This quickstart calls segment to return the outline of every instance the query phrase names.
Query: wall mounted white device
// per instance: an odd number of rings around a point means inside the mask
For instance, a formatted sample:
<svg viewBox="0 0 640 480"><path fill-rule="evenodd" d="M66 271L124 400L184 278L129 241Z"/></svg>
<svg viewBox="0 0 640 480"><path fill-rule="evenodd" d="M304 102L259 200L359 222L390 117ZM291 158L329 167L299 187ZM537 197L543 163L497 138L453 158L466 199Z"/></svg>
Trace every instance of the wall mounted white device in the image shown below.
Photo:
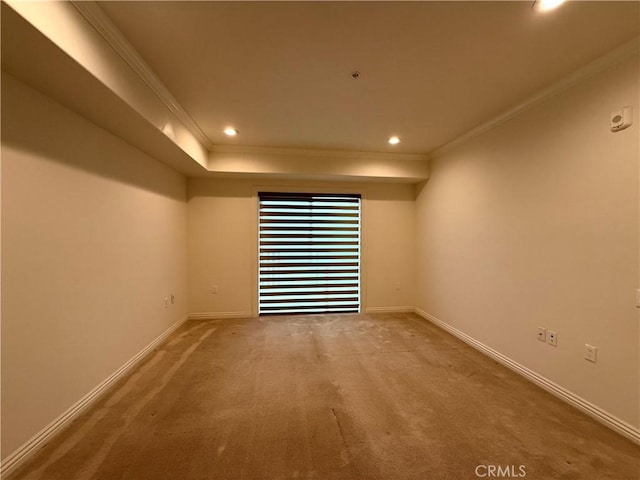
<svg viewBox="0 0 640 480"><path fill-rule="evenodd" d="M633 120L633 116L632 107L626 105L623 109L612 113L611 116L611 124L610 128L612 132L617 132L623 130L631 125Z"/></svg>

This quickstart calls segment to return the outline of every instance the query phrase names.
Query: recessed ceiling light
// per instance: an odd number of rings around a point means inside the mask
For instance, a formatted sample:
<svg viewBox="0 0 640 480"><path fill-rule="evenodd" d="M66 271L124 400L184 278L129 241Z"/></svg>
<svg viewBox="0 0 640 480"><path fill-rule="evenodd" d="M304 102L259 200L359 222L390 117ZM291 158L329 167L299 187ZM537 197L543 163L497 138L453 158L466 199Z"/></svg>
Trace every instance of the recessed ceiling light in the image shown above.
<svg viewBox="0 0 640 480"><path fill-rule="evenodd" d="M394 145L398 144L400 141L399 137L397 136L393 136L389 138L388 141L389 144Z"/></svg>
<svg viewBox="0 0 640 480"><path fill-rule="evenodd" d="M556 8L566 1L564 0L535 0L533 6L535 10L542 11L548 11Z"/></svg>
<svg viewBox="0 0 640 480"><path fill-rule="evenodd" d="M224 133L228 136L235 136L239 134L238 130L232 127L227 127L224 129Z"/></svg>

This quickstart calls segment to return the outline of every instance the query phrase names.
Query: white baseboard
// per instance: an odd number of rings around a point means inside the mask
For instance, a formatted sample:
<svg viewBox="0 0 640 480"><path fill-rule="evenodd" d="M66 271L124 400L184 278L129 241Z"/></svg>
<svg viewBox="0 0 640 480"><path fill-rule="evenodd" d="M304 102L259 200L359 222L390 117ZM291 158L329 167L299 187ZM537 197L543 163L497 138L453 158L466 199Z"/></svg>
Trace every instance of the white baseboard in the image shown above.
<svg viewBox="0 0 640 480"><path fill-rule="evenodd" d="M640 429L620 419L543 376L535 372L513 360L434 316L416 307L415 313L453 335L469 345L541 387L560 399L582 411L606 426L629 439L635 443L640 445Z"/></svg>
<svg viewBox="0 0 640 480"><path fill-rule="evenodd" d="M251 312L213 312L209 313L193 313L175 323L143 349L62 414L1 462L0 467L0 478L5 478L19 467L43 446L108 391L110 387L122 378L148 354L188 319L206 319L245 318L253 316ZM608 427L640 445L640 430L577 395L493 349L417 307L371 307L366 309L366 313L401 312L412 311L519 374L566 402L584 412Z"/></svg>
<svg viewBox="0 0 640 480"><path fill-rule="evenodd" d="M243 311L237 312L208 312L188 313L188 320L209 320L218 319L241 318L250 318L254 317L253 312Z"/></svg>
<svg viewBox="0 0 640 480"><path fill-rule="evenodd" d="M175 323L128 361L68 409L20 447L0 462L0 478L4 479L24 463L43 446L66 427L106 393L117 382L124 376L187 320L186 316Z"/></svg>
<svg viewBox="0 0 640 480"><path fill-rule="evenodd" d="M389 307L369 307L365 308L365 313L400 313L413 312L415 311L414 307L410 306L391 306Z"/></svg>

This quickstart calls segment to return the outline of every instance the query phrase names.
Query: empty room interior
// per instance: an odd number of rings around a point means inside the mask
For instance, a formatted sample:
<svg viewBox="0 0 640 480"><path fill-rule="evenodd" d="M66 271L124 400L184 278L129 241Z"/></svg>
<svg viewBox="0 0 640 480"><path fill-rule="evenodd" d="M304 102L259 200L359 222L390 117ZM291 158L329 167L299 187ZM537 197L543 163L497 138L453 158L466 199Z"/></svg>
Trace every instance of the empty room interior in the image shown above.
<svg viewBox="0 0 640 480"><path fill-rule="evenodd" d="M638 480L640 468L640 1L197 2L151 1L1 1L1 476L3 480L199 480L234 479L457 480L490 478Z"/></svg>

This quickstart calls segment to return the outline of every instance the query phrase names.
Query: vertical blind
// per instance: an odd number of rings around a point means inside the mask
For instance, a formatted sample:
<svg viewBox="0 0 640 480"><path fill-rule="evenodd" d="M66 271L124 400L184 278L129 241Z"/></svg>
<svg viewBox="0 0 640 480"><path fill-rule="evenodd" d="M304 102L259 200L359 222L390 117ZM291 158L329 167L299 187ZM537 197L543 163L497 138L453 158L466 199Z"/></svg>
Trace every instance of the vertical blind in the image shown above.
<svg viewBox="0 0 640 480"><path fill-rule="evenodd" d="M268 314L339 312L358 312L360 307L360 195L264 193L259 193L259 314Z"/></svg>

